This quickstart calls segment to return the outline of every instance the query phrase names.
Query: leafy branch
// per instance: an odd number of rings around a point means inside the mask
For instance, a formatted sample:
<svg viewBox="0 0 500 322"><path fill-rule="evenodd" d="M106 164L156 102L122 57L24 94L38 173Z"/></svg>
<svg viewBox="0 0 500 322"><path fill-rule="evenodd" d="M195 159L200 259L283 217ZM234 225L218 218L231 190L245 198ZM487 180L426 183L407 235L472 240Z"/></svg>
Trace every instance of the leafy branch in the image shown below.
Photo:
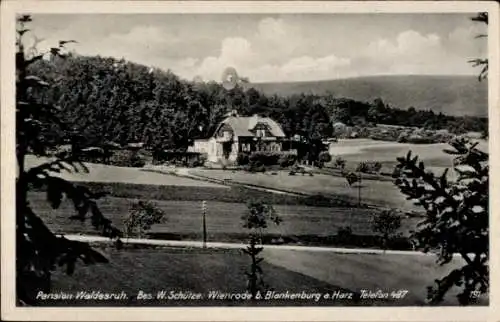
<svg viewBox="0 0 500 322"><path fill-rule="evenodd" d="M439 177L434 175L431 171L427 171L423 162L418 160L418 156L412 157L411 150L406 157L399 158L397 167L400 171L400 177L394 182L406 196L408 200L412 200L426 210L426 218L418 224L417 230L413 235L423 252L438 251L438 264L444 265L452 261L454 254L459 254L466 263L461 269L455 270L440 280L436 280L437 288L430 287L428 297L431 303L439 303L448 290L454 286L462 286L462 292L457 296L461 304L467 304L475 300L471 295L475 290L485 294L489 287L489 269L488 265L489 251L489 226L488 197L489 179L488 154L478 149L477 143L473 143L466 139L456 139L450 143L453 148L443 152L454 155L454 169L457 174L457 178L454 182L447 179L448 168Z"/></svg>
<svg viewBox="0 0 500 322"><path fill-rule="evenodd" d="M474 59L467 61L472 64L473 67L482 67L478 77L479 81L481 81L487 78L488 74L488 68L489 66L488 59L482 59L476 58L478 59ZM488 25L488 13L486 12L481 12L476 15L476 16L471 18L472 21L480 22L485 24ZM476 38L483 38L487 37L487 34L480 34L475 37Z"/></svg>
<svg viewBox="0 0 500 322"><path fill-rule="evenodd" d="M53 209L58 209L65 198L71 200L77 214L71 218L83 221L88 218L89 212L92 225L104 236L120 239L121 233L98 209L97 200L105 194L92 192L88 189L53 175L63 172L88 172L87 168L78 158L77 154L60 154L53 160L28 169L25 164L27 155L47 156L47 149L64 141L54 133L54 126L64 127L64 123L57 117L60 111L58 107L42 103L34 98L32 94L50 87L50 84L39 77L28 74L28 67L43 58L44 54L39 54L29 57L24 48L23 37L29 30L24 26L33 20L29 15L18 16L16 64L17 77L16 82L16 155L19 171L16 183L16 279L17 300L22 304L37 304L36 295L39 290L50 292L51 272L58 266L65 266L67 274L72 274L78 259L85 264L106 263L108 260L98 252L92 249L87 243L72 241L54 234L37 215L29 203L28 192L34 187L45 187L47 200ZM67 42L61 41L58 47L50 49L51 54L64 58L61 50ZM56 137L56 141L50 141L46 137Z"/></svg>

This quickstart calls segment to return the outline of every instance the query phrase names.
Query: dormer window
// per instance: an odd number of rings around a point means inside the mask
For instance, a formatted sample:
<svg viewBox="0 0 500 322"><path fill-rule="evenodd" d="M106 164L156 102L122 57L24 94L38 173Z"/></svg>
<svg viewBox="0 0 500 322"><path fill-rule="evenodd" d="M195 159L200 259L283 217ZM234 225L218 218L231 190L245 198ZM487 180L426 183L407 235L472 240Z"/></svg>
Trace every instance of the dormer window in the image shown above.
<svg viewBox="0 0 500 322"><path fill-rule="evenodd" d="M232 132L228 130L224 130L222 134L222 137L227 140L230 140L232 137Z"/></svg>
<svg viewBox="0 0 500 322"><path fill-rule="evenodd" d="M258 137L262 138L267 136L268 129L266 125L262 123L257 123L254 129L255 131L255 136Z"/></svg>

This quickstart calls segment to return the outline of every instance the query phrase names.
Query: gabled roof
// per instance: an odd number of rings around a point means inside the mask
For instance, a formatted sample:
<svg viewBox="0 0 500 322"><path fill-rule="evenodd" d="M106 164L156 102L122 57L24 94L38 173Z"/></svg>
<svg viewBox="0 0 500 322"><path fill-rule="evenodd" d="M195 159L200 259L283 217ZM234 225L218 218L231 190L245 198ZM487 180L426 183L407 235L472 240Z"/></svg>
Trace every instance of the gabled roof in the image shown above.
<svg viewBox="0 0 500 322"><path fill-rule="evenodd" d="M231 127L233 131L235 136L242 137L253 137L254 135L251 131L257 124L262 123L268 126L270 131L273 136L278 137L286 137L280 125L276 122L270 118L266 117L255 116L250 117L230 116L223 120L217 129L217 131L225 124Z"/></svg>

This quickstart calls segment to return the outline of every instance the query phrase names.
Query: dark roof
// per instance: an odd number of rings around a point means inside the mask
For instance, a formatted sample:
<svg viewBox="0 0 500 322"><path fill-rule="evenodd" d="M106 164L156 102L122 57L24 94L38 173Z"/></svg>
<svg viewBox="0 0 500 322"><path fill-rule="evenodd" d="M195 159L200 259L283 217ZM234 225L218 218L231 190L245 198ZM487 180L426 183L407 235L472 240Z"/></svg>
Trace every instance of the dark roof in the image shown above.
<svg viewBox="0 0 500 322"><path fill-rule="evenodd" d="M269 130L273 136L278 137L286 137L281 127L278 123L271 119L267 117L263 117L257 116L248 117L230 116L221 122L218 129L226 124L231 127L233 131L235 136L242 137L250 137L255 135L251 131L258 123L262 123L268 126Z"/></svg>

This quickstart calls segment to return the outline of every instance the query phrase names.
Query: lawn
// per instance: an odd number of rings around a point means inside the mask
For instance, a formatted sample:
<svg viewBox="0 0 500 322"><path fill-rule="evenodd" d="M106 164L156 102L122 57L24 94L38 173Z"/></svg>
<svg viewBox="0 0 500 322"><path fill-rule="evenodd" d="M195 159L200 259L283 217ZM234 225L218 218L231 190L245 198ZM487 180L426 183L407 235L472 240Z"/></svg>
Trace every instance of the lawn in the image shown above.
<svg viewBox="0 0 500 322"><path fill-rule="evenodd" d="M328 283L342 285L348 285L351 290L359 293L361 289L390 291L405 290L409 291L405 298L398 303L402 305L423 305L427 293L426 286L435 286L433 280L446 276L452 269L462 267L465 262L460 258L455 258L445 266L437 266L435 256L396 255L354 254L318 253L287 250L264 249L266 261L275 265L285 267L293 271L307 275ZM443 304L453 305L458 302L455 297L458 293L457 288L453 288L447 295ZM488 301L487 297L482 297L480 304L487 305Z"/></svg>
<svg viewBox="0 0 500 322"><path fill-rule="evenodd" d="M435 144L418 144L402 143L382 141L376 141L369 139L350 139L348 140L341 140L337 143L332 143L330 150L331 156L342 156L347 162L347 167L351 168L355 168L358 163L364 161L377 161L382 163L383 167L382 171L391 173L394 166L398 163L396 159L407 154L411 150L413 155L418 155L430 169L440 174L447 167L451 167L453 156L443 152L444 149L451 149L450 145L445 143ZM488 142L483 140L479 140L478 148L484 151L488 152Z"/></svg>
<svg viewBox="0 0 500 322"><path fill-rule="evenodd" d="M401 306L406 305L424 305L425 288L434 278L442 275L446 271L432 264L432 259L424 256L386 255L331 254L276 250L264 250L262 267L266 284L276 292L331 293L335 291L350 292L354 294L353 300L321 300L317 302L310 300L290 300L260 301L254 304L248 301L207 300L207 296L210 291L241 293L246 290L246 277L244 273L249 264L249 258L237 250L216 250L163 248L159 249L124 249L104 248L100 250L110 259L110 263L92 266L77 266L73 276L67 276L58 271L53 278L52 292L66 292L72 294L80 291L125 292L128 298L122 300L108 301L83 300L77 301L40 301L40 306L103 306L107 305L122 306L183 306L190 305L199 306L284 305L288 306L306 305L310 306L377 305ZM408 290L408 293L403 300L359 300L359 293L361 289L389 291ZM156 294L161 291L169 291L200 293L203 299L189 301L157 299ZM137 300L138 291L154 295L152 300ZM446 299L445 305L457 305L451 293Z"/></svg>
<svg viewBox="0 0 500 322"><path fill-rule="evenodd" d="M224 186L208 182L204 182L183 177L146 171L139 168L120 167L100 164L89 163L85 163L89 169L89 172L72 173L64 172L58 175L69 181L82 182L120 183L146 184L151 185L183 186L194 187L205 187L228 188ZM26 167L29 168L39 165L48 160L47 158L37 158L29 155L26 159Z"/></svg>
<svg viewBox="0 0 500 322"><path fill-rule="evenodd" d="M372 215L374 211L369 209L316 207L291 205L274 205L275 209L283 219L283 223L278 226L270 225L265 232L271 236L288 236L300 240L309 239L313 236L325 237L335 235L339 228L350 225L354 234L361 235L372 235L371 226ZM151 200L166 213L167 221L153 226L151 232L156 238L202 240L202 225L201 202L180 200ZM246 241L249 232L242 227L241 217L247 210L246 204L209 201L207 205L206 223L209 241ZM68 218L75 213L69 201L65 201L58 210L52 210L45 200L45 194L40 192L34 192L29 195L30 201L49 228L58 233L73 233L96 234L89 221L82 222ZM99 201L100 210L119 228L123 228L123 221L129 211L133 199L113 197L107 197ZM406 235L410 229L414 229L418 220L413 218L403 219L403 225L400 232Z"/></svg>
<svg viewBox="0 0 500 322"><path fill-rule="evenodd" d="M314 195L321 194L327 196L341 196L351 202L356 203L358 199L358 189L357 185L349 186L345 178L328 175L316 174L313 176L304 176L300 175L290 176L287 171L278 171L276 176L269 173L252 173L241 171L214 170L194 169L189 172L198 176L224 180L224 179L243 184L249 184L288 191L304 193ZM389 181L364 180L361 185L361 202L367 204L390 208L396 208L404 210L419 210L413 204L405 199L405 197L393 183Z"/></svg>
<svg viewBox="0 0 500 322"><path fill-rule="evenodd" d="M162 248L164 249L140 249L118 250L109 248L103 250L110 260L109 264L85 267L79 266L72 277L59 273L54 277L53 291L73 292L99 290L103 292L119 292L124 291L128 296L127 300L109 302L103 301L79 301L61 303L56 301L44 301L39 305L77 305L154 306L183 306L187 305L198 306L214 305L235 306L248 304L248 301L207 300L207 296L210 291L241 293L246 291L246 277L244 272L248 267L250 260L238 250L215 250ZM266 274L266 278L276 290L295 292L326 292L340 288L293 271L267 263L261 265ZM169 300L165 299L141 300L136 298L139 291L155 294L161 291L172 291L201 293L204 299L198 300ZM287 305L282 301L270 301L262 304L273 305ZM312 305L310 301L296 301L295 305Z"/></svg>

